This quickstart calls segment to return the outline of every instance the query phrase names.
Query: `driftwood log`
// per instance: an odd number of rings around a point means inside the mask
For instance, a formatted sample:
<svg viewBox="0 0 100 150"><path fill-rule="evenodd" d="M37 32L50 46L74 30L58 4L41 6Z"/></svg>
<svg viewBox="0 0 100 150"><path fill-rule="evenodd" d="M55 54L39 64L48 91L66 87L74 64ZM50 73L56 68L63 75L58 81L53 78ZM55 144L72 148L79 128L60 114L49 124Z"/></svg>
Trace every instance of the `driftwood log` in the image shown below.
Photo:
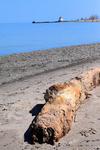
<svg viewBox="0 0 100 150"><path fill-rule="evenodd" d="M100 84L100 68L94 68L96 69L92 69L82 74L78 77L76 77L67 83L64 83L56 84L52 86L47 89L45 95L44 93L44 98L46 102L40 112L31 123L30 127L32 131L32 136L33 142L46 143L54 144L54 142L56 142L67 133L70 131L71 127L75 114L76 111L80 105L88 96L89 91L93 89L95 87Z"/></svg>

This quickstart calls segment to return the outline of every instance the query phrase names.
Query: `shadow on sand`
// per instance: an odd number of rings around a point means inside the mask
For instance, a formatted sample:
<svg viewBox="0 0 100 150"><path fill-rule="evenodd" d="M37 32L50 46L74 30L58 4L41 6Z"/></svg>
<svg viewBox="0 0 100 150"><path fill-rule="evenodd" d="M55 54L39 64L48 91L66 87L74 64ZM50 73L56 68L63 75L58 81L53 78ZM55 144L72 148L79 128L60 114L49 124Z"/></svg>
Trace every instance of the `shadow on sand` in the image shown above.
<svg viewBox="0 0 100 150"><path fill-rule="evenodd" d="M24 142L28 142L29 144L33 144L33 137L32 139L33 134L33 130L31 126L31 123L29 127L24 134ZM29 113L33 114L31 115L36 117L39 113L43 107L45 105L43 104L38 104L32 108L29 112Z"/></svg>

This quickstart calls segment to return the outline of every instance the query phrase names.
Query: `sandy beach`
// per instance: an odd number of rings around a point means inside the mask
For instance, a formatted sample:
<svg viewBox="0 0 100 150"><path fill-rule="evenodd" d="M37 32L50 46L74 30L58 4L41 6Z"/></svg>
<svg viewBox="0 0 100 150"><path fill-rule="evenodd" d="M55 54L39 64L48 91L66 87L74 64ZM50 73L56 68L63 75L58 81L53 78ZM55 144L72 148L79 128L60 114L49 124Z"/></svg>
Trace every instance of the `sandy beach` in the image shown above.
<svg viewBox="0 0 100 150"><path fill-rule="evenodd" d="M1 57L0 58L0 150L33 150L37 149L42 150L53 150L51 149L61 150L65 149L70 150L99 150L100 148L100 99L99 101L100 95L100 87L95 88L91 93L92 94L81 106L77 112L76 119L73 123L71 131L65 136L57 143L53 146L46 144L40 144L36 143L35 145L31 145L25 138L29 126L35 116L39 110L41 105L45 102L43 97L43 93L47 88L53 84L68 81L72 78L91 68L96 67L100 67L100 43L97 44L73 46L42 51L35 51L28 53L17 54Z"/></svg>

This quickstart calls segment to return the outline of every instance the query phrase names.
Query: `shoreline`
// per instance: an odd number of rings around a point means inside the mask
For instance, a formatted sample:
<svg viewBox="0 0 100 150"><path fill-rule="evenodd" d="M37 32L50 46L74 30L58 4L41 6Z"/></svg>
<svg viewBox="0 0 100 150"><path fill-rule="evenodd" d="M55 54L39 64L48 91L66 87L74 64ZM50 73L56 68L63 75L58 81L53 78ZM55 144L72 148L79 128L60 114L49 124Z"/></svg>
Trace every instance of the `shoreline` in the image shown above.
<svg viewBox="0 0 100 150"><path fill-rule="evenodd" d="M42 49L32 50L26 52L25 50L25 52L21 52L9 54L0 55L0 59L1 58L17 55L20 55L27 54L35 52L37 52L50 51L60 49L68 48L72 48L82 46L86 46L95 45L99 45L100 43L100 42L95 42L93 43L79 44L73 45L69 45L58 47L54 47Z"/></svg>
<svg viewBox="0 0 100 150"><path fill-rule="evenodd" d="M0 86L5 84L26 79L27 78L33 77L39 75L43 73L46 73L61 69L62 68L67 68L76 65L89 62L93 62L95 60L99 60L100 58L100 43L97 43L93 44L88 44L84 45L70 46L59 48L51 48L53 49L35 51L24 53L8 55L6 56L0 57Z"/></svg>

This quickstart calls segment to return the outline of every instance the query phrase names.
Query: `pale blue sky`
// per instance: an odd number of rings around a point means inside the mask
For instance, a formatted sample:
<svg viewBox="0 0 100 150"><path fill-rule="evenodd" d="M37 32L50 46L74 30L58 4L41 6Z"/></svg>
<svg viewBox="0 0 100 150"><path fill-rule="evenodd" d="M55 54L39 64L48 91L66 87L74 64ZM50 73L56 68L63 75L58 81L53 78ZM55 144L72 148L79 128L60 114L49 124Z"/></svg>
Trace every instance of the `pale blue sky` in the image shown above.
<svg viewBox="0 0 100 150"><path fill-rule="evenodd" d="M37 21L50 20L54 20L58 19L59 16L63 16L66 19L75 19L83 17L87 17L91 15L96 14L100 16L100 0L0 0L0 23L7 22L32 22L33 20Z"/></svg>

